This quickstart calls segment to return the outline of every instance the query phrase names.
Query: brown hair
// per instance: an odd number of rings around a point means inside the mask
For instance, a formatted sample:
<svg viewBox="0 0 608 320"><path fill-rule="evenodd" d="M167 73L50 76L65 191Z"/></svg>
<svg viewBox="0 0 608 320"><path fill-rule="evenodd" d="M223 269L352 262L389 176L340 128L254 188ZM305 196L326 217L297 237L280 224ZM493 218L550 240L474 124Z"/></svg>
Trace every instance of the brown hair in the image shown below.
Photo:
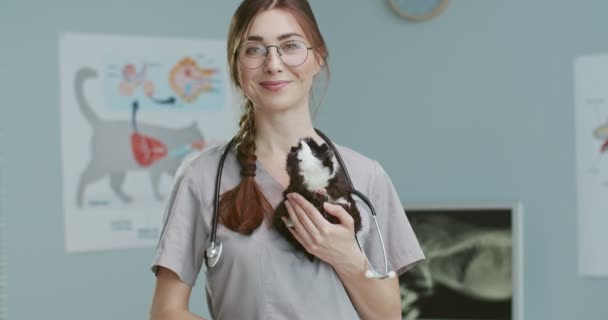
<svg viewBox="0 0 608 320"><path fill-rule="evenodd" d="M254 180L256 168L255 144L254 139L256 132L253 102L244 96L244 112L239 122L239 130L236 135L235 147L236 157L241 167L242 180L237 186L221 195L219 206L219 221L228 228L243 234L249 234L259 227L265 218L270 218L273 213L273 209ZM246 36L253 20L258 13L272 9L281 9L291 13L301 26L309 40L317 58L322 61L326 72L328 72L327 63L328 54L326 46L310 6L306 0L244 0L236 11L230 25L227 44L227 55L232 83L237 88L242 90L238 65L238 51Z"/></svg>

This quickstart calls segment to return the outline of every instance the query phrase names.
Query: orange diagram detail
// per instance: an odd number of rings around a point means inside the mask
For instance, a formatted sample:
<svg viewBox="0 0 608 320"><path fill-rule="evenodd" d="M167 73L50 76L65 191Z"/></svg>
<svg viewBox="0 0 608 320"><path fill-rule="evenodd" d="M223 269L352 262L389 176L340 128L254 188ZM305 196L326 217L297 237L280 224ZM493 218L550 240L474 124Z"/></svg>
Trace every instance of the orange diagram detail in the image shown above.
<svg viewBox="0 0 608 320"><path fill-rule="evenodd" d="M204 68L200 67L196 61L191 58L186 57L181 60L172 68L169 81L171 87L178 96L186 103L190 103L196 100L200 94L214 90L213 89L213 77L218 71L214 69Z"/></svg>

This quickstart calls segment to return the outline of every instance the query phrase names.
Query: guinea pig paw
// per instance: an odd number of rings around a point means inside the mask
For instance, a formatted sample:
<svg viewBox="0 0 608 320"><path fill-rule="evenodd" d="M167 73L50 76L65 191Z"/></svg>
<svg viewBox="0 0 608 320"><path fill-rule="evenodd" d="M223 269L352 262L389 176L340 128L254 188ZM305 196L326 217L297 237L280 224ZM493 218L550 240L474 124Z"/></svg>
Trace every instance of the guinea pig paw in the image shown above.
<svg viewBox="0 0 608 320"><path fill-rule="evenodd" d="M341 198L336 199L334 203L344 205L348 208L350 208L351 204L350 202L345 199L346 198L341 197Z"/></svg>
<svg viewBox="0 0 608 320"><path fill-rule="evenodd" d="M327 190L324 188L318 188L313 190L314 193L320 196L326 196L327 194Z"/></svg>

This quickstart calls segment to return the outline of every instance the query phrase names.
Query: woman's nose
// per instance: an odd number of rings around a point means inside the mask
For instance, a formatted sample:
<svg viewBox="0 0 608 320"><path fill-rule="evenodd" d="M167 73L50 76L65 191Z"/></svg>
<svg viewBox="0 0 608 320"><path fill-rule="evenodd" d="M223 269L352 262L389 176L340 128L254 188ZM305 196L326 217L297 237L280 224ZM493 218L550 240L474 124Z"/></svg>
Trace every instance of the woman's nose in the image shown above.
<svg viewBox="0 0 608 320"><path fill-rule="evenodd" d="M267 54L265 66L266 70L270 72L279 72L281 71L283 67L283 63L280 57L280 55L277 47L270 47Z"/></svg>

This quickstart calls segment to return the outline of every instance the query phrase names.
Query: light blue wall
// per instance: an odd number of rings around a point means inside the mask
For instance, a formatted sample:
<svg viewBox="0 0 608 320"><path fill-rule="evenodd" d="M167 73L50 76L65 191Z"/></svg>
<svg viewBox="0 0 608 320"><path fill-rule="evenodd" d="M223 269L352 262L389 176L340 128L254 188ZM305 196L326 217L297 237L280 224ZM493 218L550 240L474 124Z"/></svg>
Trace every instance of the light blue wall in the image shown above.
<svg viewBox="0 0 608 320"><path fill-rule="evenodd" d="M579 319L607 319L607 280L588 280L577 277L572 60L579 54L607 52L608 1L522 0L453 0L444 15L426 24L409 24L392 13L384 1L334 1L311 0L331 53L332 81L319 115L319 126L337 141L379 160L388 169L404 203L437 202L461 203L521 201L524 207L524 231L525 315L527 320ZM5 197L1 199L0 208L7 216L10 319L145 319L150 302L154 279L148 268L154 249L143 249L72 255L64 254L60 150L58 62L58 34L65 31L136 35L225 38L229 20L239 1L103 1L89 2L72 0L34 1L1 0L0 5L0 124L5 134L0 145L6 157L3 167ZM200 282L191 305L196 312L206 314Z"/></svg>

